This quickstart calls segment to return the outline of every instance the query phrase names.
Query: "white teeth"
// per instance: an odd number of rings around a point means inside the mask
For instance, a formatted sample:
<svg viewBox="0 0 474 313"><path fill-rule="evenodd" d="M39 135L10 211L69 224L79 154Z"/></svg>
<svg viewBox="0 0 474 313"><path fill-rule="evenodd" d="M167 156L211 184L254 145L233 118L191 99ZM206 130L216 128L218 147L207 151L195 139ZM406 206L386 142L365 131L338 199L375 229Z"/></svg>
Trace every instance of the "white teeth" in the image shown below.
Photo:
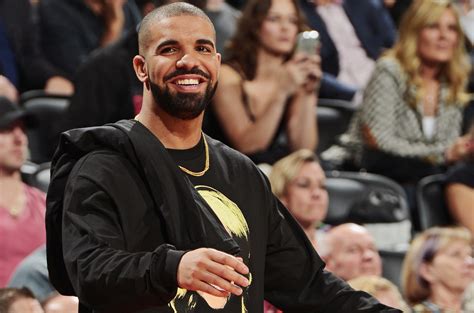
<svg viewBox="0 0 474 313"><path fill-rule="evenodd" d="M198 79L180 79L182 80L177 80L176 84L181 85L198 85L199 83Z"/></svg>

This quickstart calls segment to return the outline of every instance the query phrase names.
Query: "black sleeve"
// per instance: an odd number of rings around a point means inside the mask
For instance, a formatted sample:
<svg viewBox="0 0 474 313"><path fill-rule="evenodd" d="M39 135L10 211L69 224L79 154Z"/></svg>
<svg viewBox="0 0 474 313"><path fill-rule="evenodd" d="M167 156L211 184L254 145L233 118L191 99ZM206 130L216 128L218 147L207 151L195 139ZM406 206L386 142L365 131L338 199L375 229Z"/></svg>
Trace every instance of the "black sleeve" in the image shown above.
<svg viewBox="0 0 474 313"><path fill-rule="evenodd" d="M274 209L269 214L269 227L265 275L265 299L282 310L286 313L316 312L321 313L330 313L337 312L341 313L370 312L401 312L383 305L374 298L364 292L353 290L343 281L324 269L324 264L301 228L282 204L278 200L272 199Z"/></svg>
<svg viewBox="0 0 474 313"><path fill-rule="evenodd" d="M132 218L139 213L141 203L139 187L134 184L126 164L121 164L118 156L107 156L93 155L78 162L74 168L66 186L63 221L63 251L66 268L76 293L82 303L93 308L110 312L132 311L146 307L164 305L174 298L177 288L176 276L178 264L184 252L175 250L173 246L162 244L150 249L145 245L153 245L145 242L138 248L133 242L143 242L142 238L148 236L140 223L148 223L144 218ZM112 195L108 189L115 185L118 192ZM131 228L136 236L129 236ZM159 229L159 223L152 226ZM121 175L110 175L114 172ZM135 202L137 207L132 206Z"/></svg>
<svg viewBox="0 0 474 313"><path fill-rule="evenodd" d="M395 42L397 34L396 27L388 11L385 7L383 3L378 0L376 0L369 3L371 8L368 19L370 20L373 32L378 35L381 51L378 51L379 55L384 51L382 50L392 47Z"/></svg>
<svg viewBox="0 0 474 313"><path fill-rule="evenodd" d="M38 8L40 25L41 47L44 54L52 63L64 72L67 78L71 80L80 64L85 61L92 48L86 47L81 38L84 36L96 36L91 34L81 34L81 32L87 31L88 21L81 18L82 11L74 12L75 8L69 10L68 5L62 5L60 1L40 1Z"/></svg>

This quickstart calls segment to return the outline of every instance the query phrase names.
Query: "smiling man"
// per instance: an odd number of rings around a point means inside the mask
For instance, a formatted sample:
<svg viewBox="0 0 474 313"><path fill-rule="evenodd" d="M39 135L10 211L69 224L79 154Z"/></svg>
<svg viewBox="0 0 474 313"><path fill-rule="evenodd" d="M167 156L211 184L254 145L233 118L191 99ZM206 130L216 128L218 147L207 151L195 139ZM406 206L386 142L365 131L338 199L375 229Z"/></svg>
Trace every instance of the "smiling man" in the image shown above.
<svg viewBox="0 0 474 313"><path fill-rule="evenodd" d="M53 161L53 176L49 191L47 212L48 258L50 277L57 289L66 294L77 294L81 304L80 312L262 312L264 298L288 312L397 312L378 303L366 294L353 291L345 283L323 270L324 265L297 223L274 196L265 177L248 158L203 134L201 128L204 110L216 89L221 56L215 50L215 31L207 16L194 6L182 2L157 8L144 18L139 31L139 53L133 61L136 74L144 86L142 110L134 120L126 120L100 127L72 130L62 135L59 149Z"/></svg>

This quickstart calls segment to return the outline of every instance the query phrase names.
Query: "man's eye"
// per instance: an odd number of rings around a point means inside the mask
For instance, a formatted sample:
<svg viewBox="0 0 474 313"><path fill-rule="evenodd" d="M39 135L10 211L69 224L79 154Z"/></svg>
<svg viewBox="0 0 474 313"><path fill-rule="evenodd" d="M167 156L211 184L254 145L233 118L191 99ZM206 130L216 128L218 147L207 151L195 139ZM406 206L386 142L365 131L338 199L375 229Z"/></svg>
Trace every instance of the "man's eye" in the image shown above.
<svg viewBox="0 0 474 313"><path fill-rule="evenodd" d="M164 48L160 50L160 54L168 54L173 53L177 51L177 49L173 47L167 47L165 48Z"/></svg>
<svg viewBox="0 0 474 313"><path fill-rule="evenodd" d="M195 49L199 52L209 52L209 53L213 51L208 47L204 46L199 46Z"/></svg>

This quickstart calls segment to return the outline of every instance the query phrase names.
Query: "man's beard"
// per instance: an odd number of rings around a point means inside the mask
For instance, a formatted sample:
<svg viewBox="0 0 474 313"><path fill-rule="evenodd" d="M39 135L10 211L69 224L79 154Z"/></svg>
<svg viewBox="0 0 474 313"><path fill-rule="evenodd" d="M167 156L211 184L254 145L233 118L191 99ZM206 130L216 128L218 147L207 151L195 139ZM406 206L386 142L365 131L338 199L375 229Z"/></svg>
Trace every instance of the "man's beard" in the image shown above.
<svg viewBox="0 0 474 313"><path fill-rule="evenodd" d="M212 98L217 88L217 82L213 87L210 79L203 95L194 93L182 93L178 92L172 93L166 84L164 88L162 88L150 80L149 83L152 94L157 105L167 113L172 116L184 120L190 120L197 117L206 109ZM186 74L197 74L194 70L183 72L179 70L164 78L164 81L168 81L170 77ZM208 77L207 73L205 77Z"/></svg>

